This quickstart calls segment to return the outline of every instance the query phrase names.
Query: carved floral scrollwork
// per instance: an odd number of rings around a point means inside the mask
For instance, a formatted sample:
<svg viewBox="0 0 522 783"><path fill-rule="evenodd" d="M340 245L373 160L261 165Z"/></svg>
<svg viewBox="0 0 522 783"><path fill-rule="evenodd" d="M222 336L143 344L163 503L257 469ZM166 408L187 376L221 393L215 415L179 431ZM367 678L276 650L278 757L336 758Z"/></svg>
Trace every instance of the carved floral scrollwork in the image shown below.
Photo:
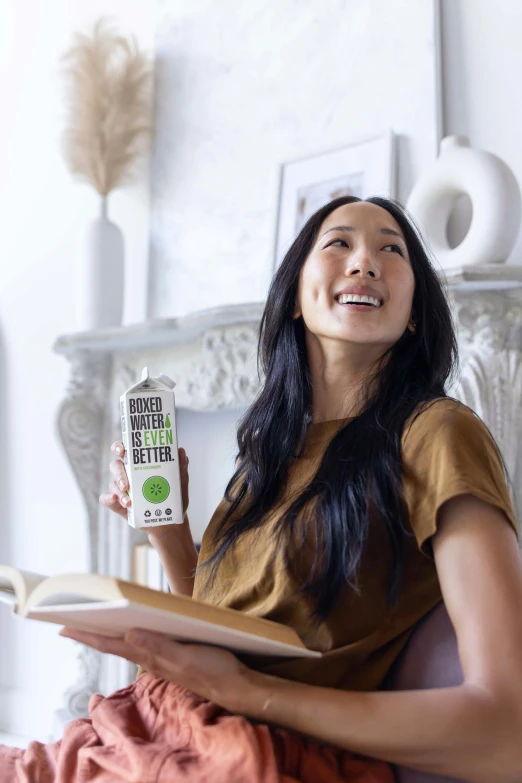
<svg viewBox="0 0 522 783"><path fill-rule="evenodd" d="M107 397L110 381L111 357L103 354L93 354L87 351L79 351L71 357L72 371L66 398L58 410L57 423L59 435L86 504L89 533L89 571L98 571L98 503L100 479L100 450ZM59 737L67 721L88 715L88 703L90 698L98 689L102 654L81 644L78 656L80 672L77 680L64 694L64 706L55 716L60 725Z"/></svg>
<svg viewBox="0 0 522 783"><path fill-rule="evenodd" d="M259 386L255 364L259 329L258 325L246 324L244 325L210 329L203 334L201 341L201 353L193 362L188 374L180 378L176 388L176 396L177 404L197 410L228 408L240 408L248 406L256 396Z"/></svg>
<svg viewBox="0 0 522 783"><path fill-rule="evenodd" d="M110 383L111 357L104 354L93 354L87 351L79 351L71 357L72 372L67 395L58 412L57 423L60 438L85 501L87 509L89 530L89 569L95 573L98 569L97 542L98 504L100 480L100 450L107 397Z"/></svg>
<svg viewBox="0 0 522 783"><path fill-rule="evenodd" d="M458 326L460 351L464 356L469 350L478 351L498 352L504 349L522 350L522 300L521 289L504 291L452 292L451 298Z"/></svg>
<svg viewBox="0 0 522 783"><path fill-rule="evenodd" d="M461 372L454 395L476 412L486 424L495 438L505 461L514 496L516 510L522 510L522 458L520 446L520 435L522 428L522 294L520 289L506 292L495 292L453 293L453 301L459 333L459 350L461 357Z"/></svg>
<svg viewBox="0 0 522 783"><path fill-rule="evenodd" d="M80 645L80 649L78 654L79 670L79 675L77 680L74 685L67 689L64 695L65 706L62 712L64 722L89 715L88 714L88 706L91 696L98 691L102 659L102 654L98 651L84 645Z"/></svg>

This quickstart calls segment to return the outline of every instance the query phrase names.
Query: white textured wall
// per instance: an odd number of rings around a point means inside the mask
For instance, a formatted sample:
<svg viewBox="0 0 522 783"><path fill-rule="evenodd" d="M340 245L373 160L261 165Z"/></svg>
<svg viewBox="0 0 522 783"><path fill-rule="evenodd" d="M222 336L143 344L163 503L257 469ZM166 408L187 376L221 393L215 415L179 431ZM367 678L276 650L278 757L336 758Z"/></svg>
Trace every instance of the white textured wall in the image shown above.
<svg viewBox="0 0 522 783"><path fill-rule="evenodd" d="M143 46L153 48L154 4L146 0L92 0L88 3L55 0L49 5L36 0L4 0L0 5L0 93L2 97L2 121L0 127L0 367L1 377L0 400L0 562L48 574L87 569L86 516L83 501L55 430L55 417L68 383L69 365L50 348L58 335L75 331L74 278L78 244L86 223L97 213L97 198L86 185L76 184L69 176L59 151L64 112L59 56L70 46L74 30L88 31L99 13L113 14L121 33L135 32ZM0 730L46 740L52 728L52 711L62 705L62 692L76 677L76 645L57 636L58 628L9 616L7 607L0 605ZM143 319L145 295L148 181L113 196L108 210L125 231L128 248L128 274L125 313L126 322Z"/></svg>
<svg viewBox="0 0 522 783"><path fill-rule="evenodd" d="M275 219L280 163L346 145L356 138L371 136L389 127L400 137L398 196L405 200L420 170L435 158L438 139L433 0L339 0L249 0L248 4L229 0L158 0L156 136L152 173L152 222L150 316L179 315L220 304L264 300L272 272Z"/></svg>

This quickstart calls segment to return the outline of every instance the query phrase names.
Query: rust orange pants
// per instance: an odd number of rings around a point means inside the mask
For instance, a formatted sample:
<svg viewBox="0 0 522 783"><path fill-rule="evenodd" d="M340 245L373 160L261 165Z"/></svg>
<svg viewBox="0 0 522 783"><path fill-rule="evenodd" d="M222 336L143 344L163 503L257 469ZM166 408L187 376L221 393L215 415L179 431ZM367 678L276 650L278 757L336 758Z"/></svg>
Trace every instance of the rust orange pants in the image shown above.
<svg viewBox="0 0 522 783"><path fill-rule="evenodd" d="M258 723L230 713L175 684L145 673L129 686L107 697L94 694L89 703L89 718L75 720L68 724L61 740L47 745L33 740L25 750L0 745L0 783L178 783L295 783L394 783L392 768L386 763L322 745L292 732Z"/></svg>

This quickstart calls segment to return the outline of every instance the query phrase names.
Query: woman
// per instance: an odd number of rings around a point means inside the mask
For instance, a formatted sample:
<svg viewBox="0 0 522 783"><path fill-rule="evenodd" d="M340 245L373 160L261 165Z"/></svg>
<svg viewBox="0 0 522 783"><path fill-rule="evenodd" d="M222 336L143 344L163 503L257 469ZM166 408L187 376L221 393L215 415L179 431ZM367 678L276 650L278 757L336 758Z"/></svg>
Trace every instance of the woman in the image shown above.
<svg viewBox="0 0 522 783"><path fill-rule="evenodd" d="M324 651L321 659L290 661L238 657L215 647L175 644L159 634L132 631L122 641L65 629L61 634L143 665L146 671L131 686L105 699L92 697L89 719L70 723L60 744L3 752L12 780L33 780L26 770L37 769L61 780L132 780L295 781L393 781L392 763L478 783L513 783L522 779L522 575L515 515L502 459L488 428L471 409L446 395L445 386L457 366L457 347L447 299L415 229L399 203L385 199L344 197L328 203L309 219L274 275L261 324L259 354L265 378L260 393L239 424L237 468L205 533L196 574L197 557L188 523L149 532L174 591L292 625L309 647ZM443 598L457 634L464 681L460 687L392 693L378 690L417 622ZM114 480L99 501L125 518L129 504L123 462L110 463ZM184 511L188 505L188 459L181 448ZM112 448L122 458L122 443Z"/></svg>

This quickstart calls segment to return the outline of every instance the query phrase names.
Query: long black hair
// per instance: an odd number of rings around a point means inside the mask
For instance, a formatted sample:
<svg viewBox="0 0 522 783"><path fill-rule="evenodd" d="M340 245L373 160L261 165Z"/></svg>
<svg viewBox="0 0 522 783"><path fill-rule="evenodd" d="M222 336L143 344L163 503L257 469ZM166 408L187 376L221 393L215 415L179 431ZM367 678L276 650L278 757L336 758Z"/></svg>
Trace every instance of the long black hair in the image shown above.
<svg viewBox="0 0 522 783"><path fill-rule="evenodd" d="M407 245L415 281L412 314L417 329L413 335L408 329L377 361L370 382L363 391L362 411L338 431L327 447L313 479L282 516L277 527L287 566L291 570L304 543L304 535L313 534L315 558L300 588L312 598L316 618L325 618L342 588L348 584L359 593L357 575L368 534L370 502L374 506L386 530L392 557L386 597L390 606L396 601L404 570L404 539L412 535L402 494L401 437L406 420L421 402L447 396L445 385L455 377L459 367L456 333L447 296L413 219L397 200L374 197L364 200L388 210L402 230ZM236 469L224 492L230 506L214 532L214 552L198 569L212 566L209 577L212 581L225 554L245 532L262 526L285 482L290 463L302 447L312 411L312 390L307 358L303 318L293 318L300 273L325 218L338 207L363 200L355 197L340 197L326 204L309 218L273 275L260 325L257 368L265 376L258 395L238 423ZM300 511L316 504L305 534L298 522Z"/></svg>

